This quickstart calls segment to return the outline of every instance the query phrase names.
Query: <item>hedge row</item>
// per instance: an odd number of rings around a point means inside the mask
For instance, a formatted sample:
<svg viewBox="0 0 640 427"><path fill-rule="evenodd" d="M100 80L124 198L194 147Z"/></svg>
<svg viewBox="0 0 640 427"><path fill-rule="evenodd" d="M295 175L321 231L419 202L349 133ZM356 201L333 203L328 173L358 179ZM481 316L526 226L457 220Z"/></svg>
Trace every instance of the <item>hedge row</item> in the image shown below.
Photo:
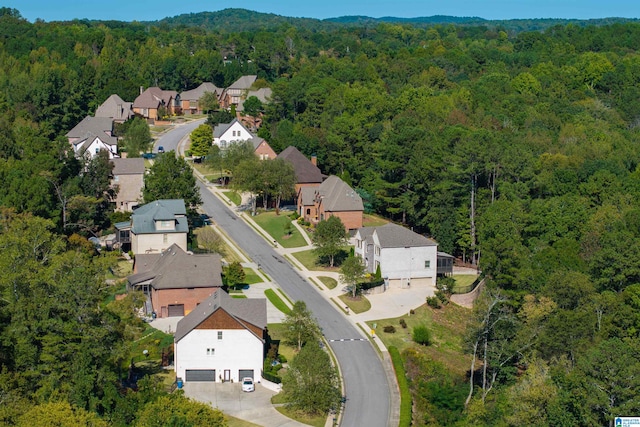
<svg viewBox="0 0 640 427"><path fill-rule="evenodd" d="M393 365L395 371L400 392L401 403L400 404L400 414L399 427L410 427L412 419L412 400L406 375L400 354L398 350L395 346L390 346L388 349Z"/></svg>

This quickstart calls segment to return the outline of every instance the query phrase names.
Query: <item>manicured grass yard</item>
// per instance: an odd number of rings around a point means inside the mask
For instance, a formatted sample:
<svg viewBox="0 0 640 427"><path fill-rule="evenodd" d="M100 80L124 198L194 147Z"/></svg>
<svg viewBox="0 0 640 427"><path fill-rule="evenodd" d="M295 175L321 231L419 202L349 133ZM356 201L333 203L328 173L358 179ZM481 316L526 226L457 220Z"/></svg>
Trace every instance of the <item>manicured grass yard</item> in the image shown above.
<svg viewBox="0 0 640 427"><path fill-rule="evenodd" d="M317 279L318 279L329 289L334 289L337 285L338 282L334 279L330 277L322 276L318 276Z"/></svg>
<svg viewBox="0 0 640 427"><path fill-rule="evenodd" d="M253 217L256 223L266 231L274 239L283 247L288 248L293 248L305 246L306 242L300 232L291 222L291 218L287 215L283 214L277 215L273 212L265 212ZM291 234L287 235L285 231L286 224L290 224L291 228L290 227Z"/></svg>
<svg viewBox="0 0 640 427"><path fill-rule="evenodd" d="M244 284L249 284L249 285L263 282L263 280L253 269L249 268L244 268L245 276Z"/></svg>
<svg viewBox="0 0 640 427"><path fill-rule="evenodd" d="M269 334L271 339L277 341L279 346L278 353L284 355L289 362L295 356L296 352L294 347L287 345L283 343L285 330L285 325L281 323L269 323L267 326Z"/></svg>
<svg viewBox="0 0 640 427"><path fill-rule="evenodd" d="M297 252L290 254L293 256L305 266L308 270L315 271L331 271L336 272L340 268L336 267L331 268L327 266L323 266L318 264L318 257L313 249Z"/></svg>
<svg viewBox="0 0 640 427"><path fill-rule="evenodd" d="M289 314L291 310L289 308L281 298L277 295L273 289L266 289L264 292L268 300L280 311L285 314Z"/></svg>
<svg viewBox="0 0 640 427"><path fill-rule="evenodd" d="M470 356L463 354L463 337L467 323L472 311L451 303L440 309L432 309L425 304L415 310L415 314L391 319L384 319L366 322L371 328L376 323L376 333L382 340L387 347L394 346L401 352L407 348L415 348L447 366L451 371L462 376L469 368ZM414 343L411 336L412 328L418 325L425 325L431 333L432 345L425 347ZM394 325L396 333L384 333L383 328L388 325ZM405 321L408 327L404 330L399 322L402 317Z"/></svg>
<svg viewBox="0 0 640 427"><path fill-rule="evenodd" d="M371 308L371 304L368 299L364 296L359 296L353 299L350 294L344 294L339 296L339 299L348 306L353 313L358 314L367 311Z"/></svg>
<svg viewBox="0 0 640 427"><path fill-rule="evenodd" d="M238 207L241 203L241 195L235 191L226 191L222 193L233 203Z"/></svg>
<svg viewBox="0 0 640 427"><path fill-rule="evenodd" d="M324 427L327 417L325 416L311 417L307 415L294 411L284 406L274 408L281 413L286 416L302 423L308 425L316 427Z"/></svg>
<svg viewBox="0 0 640 427"><path fill-rule="evenodd" d="M476 275L454 275L453 278L454 278L456 282L454 287L453 290L460 289L465 288L469 286L475 281L478 276Z"/></svg>
<svg viewBox="0 0 640 427"><path fill-rule="evenodd" d="M225 417L227 421L227 426L230 427L261 427L257 424L256 424L237 418L231 416L225 413Z"/></svg>

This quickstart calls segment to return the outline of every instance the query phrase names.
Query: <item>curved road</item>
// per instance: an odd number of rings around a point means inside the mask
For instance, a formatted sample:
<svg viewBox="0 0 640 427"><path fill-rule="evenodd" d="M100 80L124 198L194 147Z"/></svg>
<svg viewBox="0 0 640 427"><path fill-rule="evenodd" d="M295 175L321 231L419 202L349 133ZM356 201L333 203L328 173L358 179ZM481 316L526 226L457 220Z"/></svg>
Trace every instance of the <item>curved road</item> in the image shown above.
<svg viewBox="0 0 640 427"><path fill-rule="evenodd" d="M373 427L389 425L390 399L389 386L381 361L373 347L367 339L363 339L356 327L343 316L332 303L322 297L316 287L308 282L260 236L206 188L205 184L199 182L202 201L202 209L222 227L231 239L281 287L292 300L303 300L314 314L339 363L347 397L341 424L349 427L360 426ZM160 137L155 146L163 145L166 151L176 150L179 141L203 121L198 121L179 126Z"/></svg>

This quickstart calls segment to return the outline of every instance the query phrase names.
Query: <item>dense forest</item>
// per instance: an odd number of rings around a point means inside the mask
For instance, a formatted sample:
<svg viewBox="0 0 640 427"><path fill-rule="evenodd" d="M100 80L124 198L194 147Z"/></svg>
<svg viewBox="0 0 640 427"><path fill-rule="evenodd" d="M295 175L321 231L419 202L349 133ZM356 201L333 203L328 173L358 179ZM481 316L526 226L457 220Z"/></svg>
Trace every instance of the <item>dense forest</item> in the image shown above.
<svg viewBox="0 0 640 427"><path fill-rule="evenodd" d="M463 377L414 389L417 397L431 395L433 400L417 404L446 415L413 420L415 424L486 425L592 426L610 424L614 416L640 413L640 175L640 24L556 25L541 31L515 31L497 26L438 24L422 27L392 23L311 28L286 22L264 30L209 30L198 25L158 23L88 22L28 23L16 10L0 9L0 159L0 205L12 209L3 215L0 264L19 270L0 282L0 362L3 366L0 397L43 404L54 395L106 417L116 405L110 388L95 388L114 375L114 369L84 375L89 366L107 366L114 361L92 349L120 341L125 331L117 331L106 340L90 320L105 313L74 317L36 285L35 268L20 274L20 266L41 265L49 287L73 264L94 273L95 261L71 258L45 230L61 232L63 200L55 189L77 184L78 169L69 158L63 135L114 92L131 102L143 85L183 91L207 80L224 87L243 74L255 74L269 82L274 94L259 134L278 152L292 144L308 155L316 154L323 173L339 175L361 193L368 209L437 239L440 249L481 267L488 279L488 293L477 306L468 331L468 352L478 358L471 381L476 386L467 400L459 392ZM43 333L52 330L65 334L88 321L87 343L79 338L74 366L67 366L70 375L43 380L38 361L45 360L49 374L64 362L51 356L58 335ZM19 231L28 225L33 228L32 251L15 254L5 247L18 247ZM34 299L42 298L49 317L19 298L23 282ZM56 323L57 312L75 322L68 326ZM37 321L24 332L25 318ZM54 289L68 296L73 287ZM84 388L67 388L70 380Z"/></svg>

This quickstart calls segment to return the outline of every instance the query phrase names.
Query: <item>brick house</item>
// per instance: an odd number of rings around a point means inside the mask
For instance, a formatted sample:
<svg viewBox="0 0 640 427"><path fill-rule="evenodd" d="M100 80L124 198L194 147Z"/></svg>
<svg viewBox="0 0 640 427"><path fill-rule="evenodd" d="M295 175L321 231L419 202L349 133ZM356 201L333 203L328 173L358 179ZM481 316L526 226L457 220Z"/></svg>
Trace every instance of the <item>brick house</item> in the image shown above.
<svg viewBox="0 0 640 427"><path fill-rule="evenodd" d="M255 135L246 128L238 119L234 119L232 122L219 124L213 129L213 144L218 146L221 150L225 150L232 144L248 141L253 145L255 154L262 160L276 158L276 154L266 140Z"/></svg>
<svg viewBox="0 0 640 427"><path fill-rule="evenodd" d="M134 113L143 117L152 123L159 119L159 108L165 108L167 114L172 115L181 113L180 97L177 91L167 90L163 90L158 87L150 87L144 91L141 86L139 95L134 101L132 106Z"/></svg>
<svg viewBox="0 0 640 427"><path fill-rule="evenodd" d="M301 215L307 221L316 224L333 216L339 217L345 226L347 231L355 230L362 227L363 223L363 213L364 209L362 200L359 194L337 176L330 176L316 188L308 187L302 187L298 194L298 205Z"/></svg>
<svg viewBox="0 0 640 427"><path fill-rule="evenodd" d="M129 289L141 290L147 297L146 313L155 312L158 317L164 317L183 316L189 313L222 286L222 280L221 257L216 254L193 254L185 251L175 244L158 254L140 254L135 257L134 273L127 278Z"/></svg>
<svg viewBox="0 0 640 427"><path fill-rule="evenodd" d="M282 151L277 157L288 162L293 166L296 178L296 182L295 189L297 194L302 187L311 187L316 188L323 182L326 177L317 166L317 158L313 155L310 160L294 146L289 146Z"/></svg>
<svg viewBox="0 0 640 427"><path fill-rule="evenodd" d="M218 100L224 90L209 82L205 82L198 86L197 88L181 92L180 95L181 109L186 114L202 114L203 111L199 104L200 98L207 92L214 93Z"/></svg>

